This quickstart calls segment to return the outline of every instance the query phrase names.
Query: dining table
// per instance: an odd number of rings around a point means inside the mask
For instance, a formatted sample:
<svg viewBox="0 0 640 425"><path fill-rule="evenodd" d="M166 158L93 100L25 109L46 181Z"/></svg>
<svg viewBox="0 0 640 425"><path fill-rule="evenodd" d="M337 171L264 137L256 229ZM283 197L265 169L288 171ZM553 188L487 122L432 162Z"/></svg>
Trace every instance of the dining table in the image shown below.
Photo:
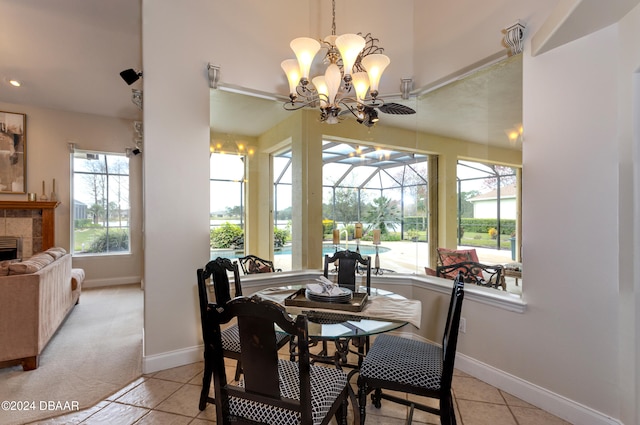
<svg viewBox="0 0 640 425"><path fill-rule="evenodd" d="M363 356L366 355L364 342L371 336L396 330L405 326L410 325L419 329L421 317L421 302L417 300L412 300L388 290L371 287L368 294L365 287L358 287L354 294L366 294L366 302L359 311L354 311L353 304L309 302L307 306L303 301L293 305L287 305L287 299L291 300L294 296L304 290L305 285L290 285L262 289L254 294L260 297L283 305L288 313L292 315L305 314L308 320L308 332L310 340L319 341L334 341L337 350L332 354L328 353L313 354L314 360L329 363L335 363L338 368L347 367L356 369L359 365ZM350 364L347 359L349 352L355 352L348 349L350 345L356 346L359 358L358 365Z"/></svg>
<svg viewBox="0 0 640 425"><path fill-rule="evenodd" d="M413 300L388 290L372 287L367 291L366 287L357 287L353 295L360 295L359 299L366 299L365 303L354 311L354 304L326 303L311 302L306 307L304 302L299 302L294 305L287 305L287 299L291 300L304 293L306 285L289 285L263 289L254 293L259 297L283 305L288 313L294 316L305 313L308 320L308 333L310 341L332 341L336 348L333 354L323 351L311 355L312 361L333 364L340 369L346 367L351 369L348 373L348 381L357 372L366 353L370 336L393 331L408 325L420 329L421 313L421 301ZM354 407L354 423L360 423L360 416L357 398L353 388L349 387L349 396ZM349 353L357 354L358 364L349 363L348 358ZM294 340L290 345L291 360L295 358L296 345ZM350 350L351 345L357 350Z"/></svg>

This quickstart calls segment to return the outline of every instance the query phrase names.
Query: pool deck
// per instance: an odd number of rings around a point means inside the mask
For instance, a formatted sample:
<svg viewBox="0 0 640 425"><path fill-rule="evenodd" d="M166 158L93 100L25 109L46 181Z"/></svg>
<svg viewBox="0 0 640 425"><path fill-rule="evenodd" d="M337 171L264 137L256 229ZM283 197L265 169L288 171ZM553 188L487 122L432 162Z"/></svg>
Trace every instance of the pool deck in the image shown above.
<svg viewBox="0 0 640 425"><path fill-rule="evenodd" d="M381 246L390 249L386 252L381 252L379 255L381 268L392 270L395 272L401 273L421 275L425 274L424 267L428 265L428 256L429 244L425 242L419 242L400 241L396 242L383 242ZM498 251L494 249L484 248L475 248L480 262L488 264L504 264L512 262L510 250L502 250ZM291 270L291 256L285 254L274 256L274 267L286 270ZM517 294L522 294L522 279L519 279L519 285L515 286L515 279L511 278L506 278L507 291ZM458 249L468 249L472 247L459 246ZM349 244L350 249L354 250L356 245ZM364 243L360 246L371 245L370 243Z"/></svg>

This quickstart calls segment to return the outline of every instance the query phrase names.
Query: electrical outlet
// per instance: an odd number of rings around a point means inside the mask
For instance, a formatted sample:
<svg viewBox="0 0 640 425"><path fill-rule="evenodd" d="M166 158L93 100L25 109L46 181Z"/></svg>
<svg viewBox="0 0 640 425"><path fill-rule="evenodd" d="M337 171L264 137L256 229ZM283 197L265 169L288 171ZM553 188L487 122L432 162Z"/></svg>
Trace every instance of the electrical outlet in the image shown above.
<svg viewBox="0 0 640 425"><path fill-rule="evenodd" d="M459 332L464 333L466 333L466 319L462 317L463 318L460 318L459 328Z"/></svg>

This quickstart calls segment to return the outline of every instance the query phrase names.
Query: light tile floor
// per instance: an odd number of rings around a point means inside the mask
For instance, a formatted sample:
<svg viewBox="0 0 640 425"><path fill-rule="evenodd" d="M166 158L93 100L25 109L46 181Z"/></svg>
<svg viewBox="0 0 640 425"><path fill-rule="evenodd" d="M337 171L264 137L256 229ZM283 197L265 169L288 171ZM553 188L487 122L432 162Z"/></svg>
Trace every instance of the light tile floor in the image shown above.
<svg viewBox="0 0 640 425"><path fill-rule="evenodd" d="M202 382L203 362L192 364L144 375L127 386L89 409L33 423L51 425L73 424L94 425L102 424L109 425L205 425L215 423L215 407L210 405L202 412L197 409ZM456 370L453 380L453 389L458 425L564 425L568 423L509 394L468 375ZM389 425L404 424L408 414L408 408L383 399L381 408L377 409L369 404L367 410L367 424ZM437 416L415 410L413 417L413 424L436 425L440 423ZM235 362L227 361L227 376L234 377ZM349 424L353 423L353 410L349 406ZM357 391L355 376L352 382L353 388ZM410 396L418 401L419 397ZM335 418L331 423L335 425Z"/></svg>

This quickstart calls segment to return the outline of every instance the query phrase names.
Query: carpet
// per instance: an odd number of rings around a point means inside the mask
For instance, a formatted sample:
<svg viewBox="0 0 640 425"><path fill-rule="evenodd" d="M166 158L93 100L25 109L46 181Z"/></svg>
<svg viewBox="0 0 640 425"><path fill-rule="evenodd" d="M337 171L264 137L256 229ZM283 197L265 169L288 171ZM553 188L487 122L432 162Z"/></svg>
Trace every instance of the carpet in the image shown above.
<svg viewBox="0 0 640 425"><path fill-rule="evenodd" d="M71 412L64 407L81 409L92 407L142 375L143 292L138 284L86 289L82 291L79 304L75 306L41 355L38 369L24 372L20 366L0 369L0 402L9 401L22 410L6 410L6 402L0 409L0 425L18 425Z"/></svg>

